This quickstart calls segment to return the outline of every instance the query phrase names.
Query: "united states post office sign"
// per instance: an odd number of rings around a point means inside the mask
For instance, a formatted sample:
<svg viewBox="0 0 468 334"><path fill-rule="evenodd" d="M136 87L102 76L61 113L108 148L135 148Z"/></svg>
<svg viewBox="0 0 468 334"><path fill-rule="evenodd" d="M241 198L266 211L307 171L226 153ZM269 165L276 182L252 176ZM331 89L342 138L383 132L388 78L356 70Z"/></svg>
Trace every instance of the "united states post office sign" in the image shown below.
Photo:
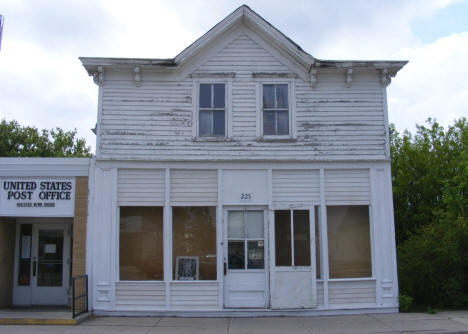
<svg viewBox="0 0 468 334"><path fill-rule="evenodd" d="M73 217L74 213L75 178L0 178L1 183L0 194L0 216L39 217Z"/></svg>

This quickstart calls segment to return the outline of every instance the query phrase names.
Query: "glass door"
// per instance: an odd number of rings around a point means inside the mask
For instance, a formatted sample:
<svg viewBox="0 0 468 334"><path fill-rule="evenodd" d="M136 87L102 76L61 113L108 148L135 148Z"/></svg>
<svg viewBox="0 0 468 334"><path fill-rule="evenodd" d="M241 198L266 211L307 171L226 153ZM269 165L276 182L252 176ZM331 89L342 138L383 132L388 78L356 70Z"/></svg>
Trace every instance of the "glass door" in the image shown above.
<svg viewBox="0 0 468 334"><path fill-rule="evenodd" d="M70 254L70 238L68 234L69 227L61 225L49 225L39 224L33 226L32 268L31 291L33 305L68 305L69 274Z"/></svg>
<svg viewBox="0 0 468 334"><path fill-rule="evenodd" d="M265 308L269 306L268 261L266 254L268 247L267 230L268 232L267 223L263 210L255 210L226 210L225 213L224 243L225 247L224 254L225 267L224 286L224 306L227 308Z"/></svg>

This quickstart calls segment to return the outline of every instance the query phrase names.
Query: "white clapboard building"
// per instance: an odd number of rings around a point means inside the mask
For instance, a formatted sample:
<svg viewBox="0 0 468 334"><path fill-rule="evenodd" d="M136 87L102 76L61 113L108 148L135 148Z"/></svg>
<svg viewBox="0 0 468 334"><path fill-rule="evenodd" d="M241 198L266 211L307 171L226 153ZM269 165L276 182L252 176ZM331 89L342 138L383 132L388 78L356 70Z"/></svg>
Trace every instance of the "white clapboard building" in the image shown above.
<svg viewBox="0 0 468 334"><path fill-rule="evenodd" d="M90 306L96 314L237 315L321 314L325 313L394 312L398 311L398 289L392 200L386 87L406 61L332 61L316 59L248 7L242 5L173 59L127 58L81 58L83 65L98 86L97 151L90 168L90 202L87 235L87 272L90 277Z"/></svg>

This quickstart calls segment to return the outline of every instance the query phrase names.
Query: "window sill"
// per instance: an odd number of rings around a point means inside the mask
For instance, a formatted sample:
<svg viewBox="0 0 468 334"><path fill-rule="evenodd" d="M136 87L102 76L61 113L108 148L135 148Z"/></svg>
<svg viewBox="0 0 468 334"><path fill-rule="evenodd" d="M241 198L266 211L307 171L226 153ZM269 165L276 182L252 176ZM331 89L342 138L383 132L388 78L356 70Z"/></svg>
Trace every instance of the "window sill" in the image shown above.
<svg viewBox="0 0 468 334"><path fill-rule="evenodd" d="M374 277L356 277L354 278L329 278L328 281L331 282L340 282L357 281L373 281L377 279Z"/></svg>
<svg viewBox="0 0 468 334"><path fill-rule="evenodd" d="M296 142L297 140L296 138L292 138L288 136L268 136L264 137L260 137L256 138L256 141L259 142Z"/></svg>
<svg viewBox="0 0 468 334"><path fill-rule="evenodd" d="M233 140L232 138L220 137L193 137L192 140L192 142L232 142Z"/></svg>

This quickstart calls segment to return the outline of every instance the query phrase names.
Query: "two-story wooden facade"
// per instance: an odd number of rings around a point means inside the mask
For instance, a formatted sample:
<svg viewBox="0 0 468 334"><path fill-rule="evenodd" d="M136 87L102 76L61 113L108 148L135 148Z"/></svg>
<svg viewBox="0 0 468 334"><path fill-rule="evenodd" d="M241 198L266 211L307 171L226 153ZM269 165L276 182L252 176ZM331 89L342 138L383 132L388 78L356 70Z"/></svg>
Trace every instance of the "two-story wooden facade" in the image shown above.
<svg viewBox="0 0 468 334"><path fill-rule="evenodd" d="M406 61L324 61L312 57L247 6L241 6L173 59L79 58L99 88L96 155L90 167L90 202L87 235L87 271L90 276L90 305L97 314L130 314L241 315L280 314L288 310L303 314L339 312L396 312L399 308L391 184L386 87Z"/></svg>

